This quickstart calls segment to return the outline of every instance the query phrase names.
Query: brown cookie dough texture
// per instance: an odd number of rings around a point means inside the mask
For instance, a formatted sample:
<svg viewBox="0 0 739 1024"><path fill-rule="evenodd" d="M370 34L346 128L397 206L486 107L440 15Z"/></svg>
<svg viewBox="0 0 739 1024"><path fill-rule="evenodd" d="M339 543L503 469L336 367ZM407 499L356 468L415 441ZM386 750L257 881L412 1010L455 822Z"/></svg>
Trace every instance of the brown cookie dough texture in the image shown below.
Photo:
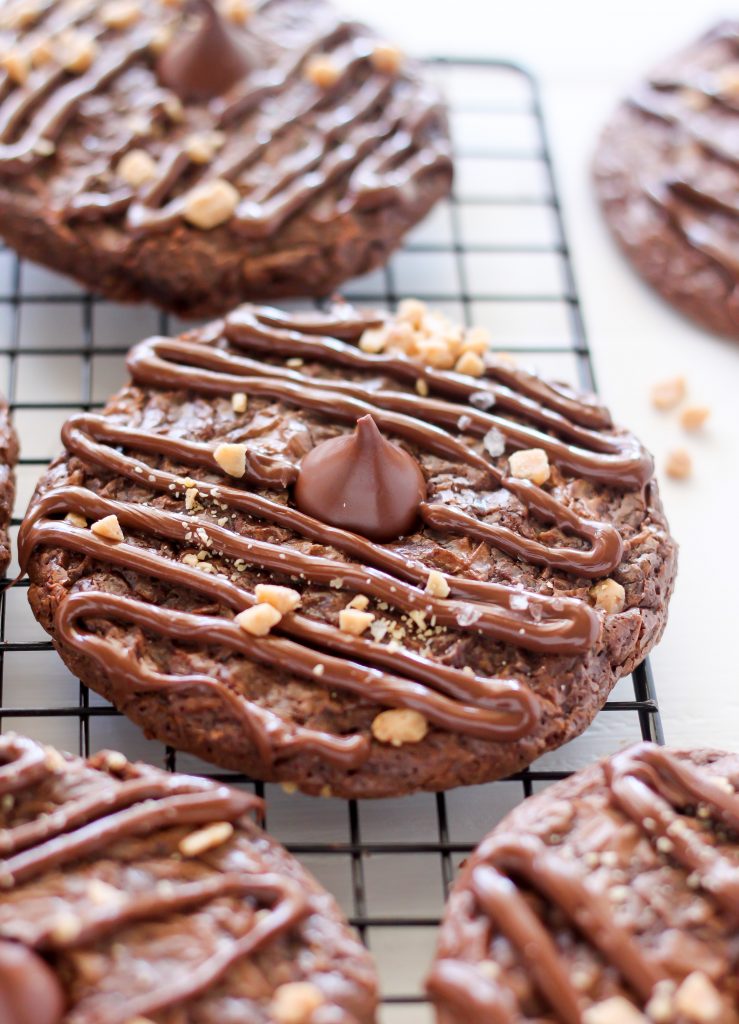
<svg viewBox="0 0 739 1024"><path fill-rule="evenodd" d="M365 312L340 302L323 312L285 313L270 307L243 306L222 320L175 338L153 337L132 348L128 361L132 381L99 413L77 414L62 430L66 451L42 478L21 531L18 554L30 577L29 602L71 670L154 737L251 776L294 783L307 792L372 797L476 783L505 776L581 732L604 703L614 683L640 661L662 633L675 570L675 549L662 512L648 452L595 399L534 375L489 352L485 332L461 329L411 299L394 314Z"/></svg>
<svg viewBox="0 0 739 1024"><path fill-rule="evenodd" d="M376 981L369 955L343 919L334 901L289 854L252 821L262 802L251 795L199 778L167 773L143 764L131 764L118 752L104 751L85 761L12 734L0 736L0 883L0 1019L11 1024L222 1024L226 1021L252 1021L261 1024L370 1024L375 1020Z"/></svg>
<svg viewBox="0 0 739 1024"><path fill-rule="evenodd" d="M18 440L9 416L7 404L0 395L0 576L5 576L11 556L8 529L12 515L15 497L15 477L14 470L18 457Z"/></svg>
<svg viewBox="0 0 739 1024"><path fill-rule="evenodd" d="M737 865L739 861L739 755L706 750L671 751L646 742L619 753L551 787L517 807L488 836L465 865L449 899L428 986L439 1024L487 1021L504 1024L734 1024L739 1020L739 952L737 924Z"/></svg>
<svg viewBox="0 0 739 1024"><path fill-rule="evenodd" d="M246 298L285 295L327 295L344 280L383 264L404 235L451 187L451 162L446 113L437 92L423 81L419 67L363 25L343 20L326 0L273 0L269 2L140 0L10 0L0 14L0 234L20 254L75 277L95 291L118 301L147 299L188 316L221 313Z"/></svg>
<svg viewBox="0 0 739 1024"><path fill-rule="evenodd" d="M739 126L739 22L723 22L679 55L666 61L632 91L613 116L601 138L594 165L596 187L609 227L639 273L673 305L705 327L739 339L739 208L736 197L739 184L736 137Z"/></svg>

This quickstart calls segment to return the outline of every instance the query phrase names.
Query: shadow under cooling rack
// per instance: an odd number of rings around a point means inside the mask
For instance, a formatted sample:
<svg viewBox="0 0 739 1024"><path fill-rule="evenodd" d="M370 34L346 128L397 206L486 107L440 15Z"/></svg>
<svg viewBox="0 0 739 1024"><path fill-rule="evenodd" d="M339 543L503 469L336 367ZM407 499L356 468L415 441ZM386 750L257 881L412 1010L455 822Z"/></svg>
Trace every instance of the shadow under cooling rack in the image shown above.
<svg viewBox="0 0 739 1024"><path fill-rule="evenodd" d="M121 749L129 756L250 786L267 798L267 826L331 889L376 956L384 995L383 1024L427 1024L433 1017L421 994L445 895L460 862L490 827L523 798L590 762L640 738L663 741L657 701L648 663L620 682L586 734L511 779L483 786L377 802L318 800L253 783L146 740L134 726L72 678L31 616L24 583L0 596L0 715L4 726L84 754L106 746ZM349 283L343 292L353 300L390 307L402 296L415 295L459 321L489 327L497 349L514 352L545 374L590 389L595 383L561 213L536 83L525 71L504 62L436 60L427 69L448 96L457 169L454 190L411 235L386 268ZM178 332L180 321L145 306L122 307L82 292L73 282L18 259L8 250L0 251L0 371L22 443L15 530L41 470L59 450L59 427L71 412L99 407L125 380L124 357L129 345L148 334Z"/></svg>

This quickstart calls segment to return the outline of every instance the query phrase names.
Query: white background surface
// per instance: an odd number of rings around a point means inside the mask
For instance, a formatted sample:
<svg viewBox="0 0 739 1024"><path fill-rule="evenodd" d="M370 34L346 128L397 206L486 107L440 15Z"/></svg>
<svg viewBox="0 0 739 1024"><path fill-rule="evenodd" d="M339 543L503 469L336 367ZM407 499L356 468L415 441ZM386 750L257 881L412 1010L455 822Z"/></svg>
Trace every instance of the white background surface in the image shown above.
<svg viewBox="0 0 739 1024"><path fill-rule="evenodd" d="M660 475L664 502L681 549L679 578L667 632L653 659L667 740L674 744L713 744L735 749L739 746L739 673L736 650L739 573L738 521L739 517L739 344L711 336L679 317L637 279L611 243L594 205L588 176L590 156L600 127L621 93L652 64L689 41L732 9L702 0L623 0L617 5L571 0L560 2L455 0L452 4L391 0L348 0L343 6L380 26L411 52L503 57L524 61L540 79L569 233L600 390L618 418L639 433L661 464L670 448L686 445L694 456L695 472L691 481L677 484ZM699 439L684 435L675 416L653 412L647 397L651 383L679 372L689 376L691 398L709 403L713 411L710 426Z"/></svg>

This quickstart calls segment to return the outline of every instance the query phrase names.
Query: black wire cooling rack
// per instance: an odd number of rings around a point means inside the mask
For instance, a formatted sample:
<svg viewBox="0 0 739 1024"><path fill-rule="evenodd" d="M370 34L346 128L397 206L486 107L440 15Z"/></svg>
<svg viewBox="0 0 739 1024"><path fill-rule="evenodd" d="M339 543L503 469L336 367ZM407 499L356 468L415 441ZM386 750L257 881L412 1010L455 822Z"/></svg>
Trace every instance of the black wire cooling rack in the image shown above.
<svg viewBox="0 0 739 1024"><path fill-rule="evenodd" d="M543 371L593 389L595 381L566 239L537 84L527 72L507 62L431 60L429 70L449 99L457 170L454 194L419 227L387 267L343 289L353 300L392 306L400 296L415 296L467 323L489 326L496 346L535 361ZM489 785L387 801L361 803L310 799L272 785L252 784L267 799L268 827L329 886L376 956L384 994L383 1024L419 1024L432 1018L421 994L443 901L459 863L494 822L521 799L575 769L639 737L664 742L650 667L645 662L620 684L587 734L513 778ZM145 307L120 307L83 292L68 280L23 262L5 249L0 255L0 373L5 363L8 397L22 443L16 516L24 510L37 477L58 448L58 428L72 412L97 408L125 379L123 360L129 344L146 334L177 332L178 320ZM121 749L128 755L247 786L249 779L209 769L207 765L148 741L112 708L70 676L29 613L24 583L0 595L0 719L3 725L84 754L106 746Z"/></svg>

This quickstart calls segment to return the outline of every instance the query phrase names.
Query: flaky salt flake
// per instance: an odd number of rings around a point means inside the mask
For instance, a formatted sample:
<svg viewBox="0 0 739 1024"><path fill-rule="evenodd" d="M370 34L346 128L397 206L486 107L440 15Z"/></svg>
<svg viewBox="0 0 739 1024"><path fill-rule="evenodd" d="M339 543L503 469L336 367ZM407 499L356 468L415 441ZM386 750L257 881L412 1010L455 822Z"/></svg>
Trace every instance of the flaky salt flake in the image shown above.
<svg viewBox="0 0 739 1024"><path fill-rule="evenodd" d="M459 626L465 627L473 624L479 620L482 615L482 611L473 605L465 603L459 609L456 614L456 620Z"/></svg>
<svg viewBox="0 0 739 1024"><path fill-rule="evenodd" d="M513 610L526 610L529 605L529 600L527 595L522 593L515 593L510 595L509 602L509 607Z"/></svg>
<svg viewBox="0 0 739 1024"><path fill-rule="evenodd" d="M468 403L478 409L484 411L488 410L494 406L496 402L495 396L489 391L482 390L471 393L468 397Z"/></svg>
<svg viewBox="0 0 739 1024"><path fill-rule="evenodd" d="M505 436L497 429L493 427L485 434L483 441L483 446L485 450L491 457L496 458L504 454L506 446Z"/></svg>

